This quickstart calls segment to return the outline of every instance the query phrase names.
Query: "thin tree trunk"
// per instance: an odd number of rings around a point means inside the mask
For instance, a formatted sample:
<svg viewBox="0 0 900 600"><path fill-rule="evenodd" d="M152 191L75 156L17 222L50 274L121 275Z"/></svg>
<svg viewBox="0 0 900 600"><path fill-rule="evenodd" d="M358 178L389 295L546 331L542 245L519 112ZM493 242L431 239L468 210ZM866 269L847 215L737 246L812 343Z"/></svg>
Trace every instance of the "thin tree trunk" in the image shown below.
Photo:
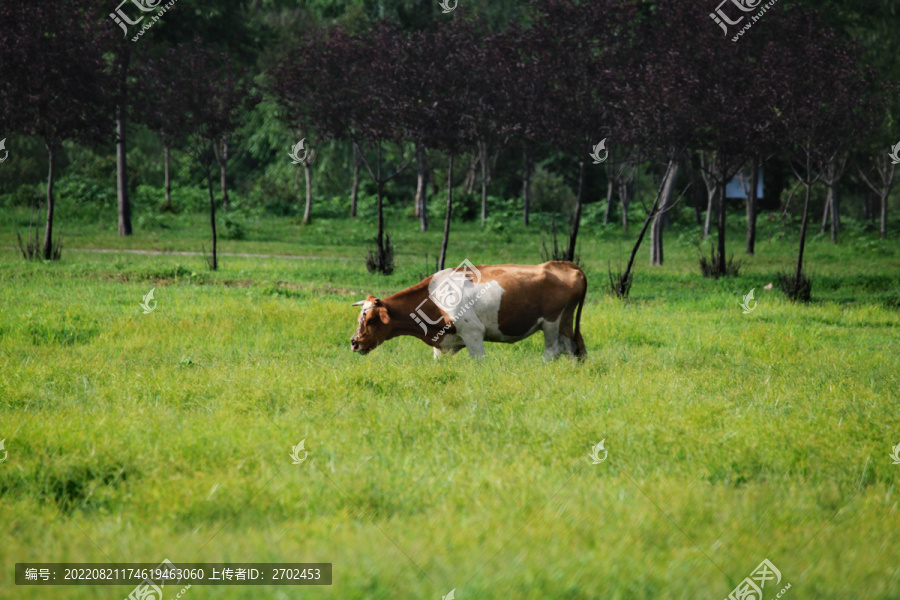
<svg viewBox="0 0 900 600"><path fill-rule="evenodd" d="M351 218L357 218L358 193L360 180L359 174L360 172L360 161L358 155L359 150L358 149L356 143L353 143L353 177L351 187Z"/></svg>
<svg viewBox="0 0 900 600"><path fill-rule="evenodd" d="M671 161L668 166L664 175L665 179L660 199L659 210L653 218L651 226L651 248L650 265L662 265L664 261L663 242L663 230L664 220L671 203L674 190L674 185L680 169L680 163Z"/></svg>
<svg viewBox="0 0 900 600"><path fill-rule="evenodd" d="M629 206L630 202L628 181L621 181L619 184L619 194L622 212L622 221L623 231L627 233L629 218Z"/></svg>
<svg viewBox="0 0 900 600"><path fill-rule="evenodd" d="M880 239L886 239L887 211L887 201L890 189L889 187L881 194L880 199Z"/></svg>
<svg viewBox="0 0 900 600"><path fill-rule="evenodd" d="M628 281L631 271L634 265L637 253L651 221L657 213L662 194L662 187L658 191L651 209L646 216L645 220L636 242L633 248L625 270L622 276L622 281ZM667 171L666 177L668 177L668 171L673 167L670 161Z"/></svg>
<svg viewBox="0 0 900 600"><path fill-rule="evenodd" d="M755 254L755 245L757 214L757 191L759 179L759 165L757 161L753 161L751 164L752 171L750 179L750 189L746 201L747 231L745 250L746 254Z"/></svg>
<svg viewBox="0 0 900 600"><path fill-rule="evenodd" d="M606 197L606 205L604 209L604 213L603 224L606 225L608 224L611 211L611 206L613 199L613 195L615 187L615 181L613 177L608 177L608 181Z"/></svg>
<svg viewBox="0 0 900 600"><path fill-rule="evenodd" d="M130 47L124 42L120 50L119 80L118 85L118 104L116 108L117 148L117 193L118 215L118 235L123 236L128 236L132 234L132 227L130 217L130 203L128 193L127 153L126 136L127 112L127 75L130 59Z"/></svg>
<svg viewBox="0 0 900 600"><path fill-rule="evenodd" d="M566 255L566 260L571 261L575 261L575 251L579 229L583 203L584 161L579 159L579 173L578 188L576 200L576 207L570 235L569 243Z"/></svg>
<svg viewBox="0 0 900 600"><path fill-rule="evenodd" d="M448 163L448 192L445 216L445 220L443 238L440 256L438 266L439 271L444 269L450 229L450 222L452 210L452 183L454 156L450 151Z"/></svg>
<svg viewBox="0 0 900 600"><path fill-rule="evenodd" d="M303 162L304 168L304 172L306 192L306 198L304 215L303 220L303 224L309 224L311 220L312 194L311 189L312 182L311 165L306 161Z"/></svg>
<svg viewBox="0 0 900 600"><path fill-rule="evenodd" d="M165 184L165 197L164 210L171 210L172 206L171 199L171 183L170 160L171 150L167 142L164 141L164 158Z"/></svg>
<svg viewBox="0 0 900 600"><path fill-rule="evenodd" d="M725 204L726 198L726 187L727 183L724 177L724 163L719 168L717 184L719 188L718 199L717 230L718 228L718 272L720 276L725 275L726 271L725 247L726 223L726 208Z"/></svg>
<svg viewBox="0 0 900 600"><path fill-rule="evenodd" d="M220 171L220 184L222 196L222 201L223 209L227 212L229 205L229 199L227 189L227 178L226 171L227 173L228 147L227 141L223 140L222 143L222 150L219 163Z"/></svg>
<svg viewBox="0 0 900 600"><path fill-rule="evenodd" d="M428 230L427 202L427 195L428 173L426 159L425 148L421 143L417 142L415 147L417 163L417 185L416 200L417 206L416 210L420 223L420 231L424 232Z"/></svg>
<svg viewBox="0 0 900 600"><path fill-rule="evenodd" d="M530 208L530 198L532 167L532 159L526 142L523 149L524 159L523 182L523 222L525 226L529 226Z"/></svg>
<svg viewBox="0 0 900 600"><path fill-rule="evenodd" d="M417 164L417 182L415 200L415 217L421 220L422 197L425 192L426 180L424 150L420 141L415 141L415 149Z"/></svg>
<svg viewBox="0 0 900 600"><path fill-rule="evenodd" d="M384 264L385 253L384 250L384 222L383 215L382 192L381 166L382 156L382 150L381 143L379 140L377 148L376 182L377 186L377 234L376 241L378 257L378 264L380 269Z"/></svg>
<svg viewBox="0 0 900 600"><path fill-rule="evenodd" d="M208 187L210 214L210 221L212 236L212 250L210 266L210 270L217 270L218 265L217 260L217 239L215 215L216 205L213 193L212 176L208 163L206 166L206 172Z"/></svg>
<svg viewBox="0 0 900 600"><path fill-rule="evenodd" d="M464 193L471 194L474 192L474 184L476 177L476 171L478 160L478 155L476 152L470 161L463 187Z"/></svg>
<svg viewBox="0 0 900 600"><path fill-rule="evenodd" d="M53 189L54 177L54 151L48 143L47 147L48 151L48 160L49 164L48 173L47 198L47 215L42 253L44 260L52 260L52 243L53 225L54 203Z"/></svg>
<svg viewBox="0 0 900 600"><path fill-rule="evenodd" d="M831 187L827 185L826 198L823 207L823 211L820 230L820 234L824 234L829 221L829 217L831 213Z"/></svg>
<svg viewBox="0 0 900 600"><path fill-rule="evenodd" d="M482 174L481 181L482 202L481 205L481 225L483 229L486 225L487 213L487 206L488 188L491 178L491 166L488 159L488 148L486 143L482 141L478 144L481 157Z"/></svg>
<svg viewBox="0 0 900 600"><path fill-rule="evenodd" d="M805 239L808 223L810 195L810 190L811 184L804 182L805 192L805 198L804 207L801 225L800 238L797 266L795 277L795 290L799 290L802 279L802 264L805 245ZM807 174L810 172L807 169Z"/></svg>
<svg viewBox="0 0 900 600"><path fill-rule="evenodd" d="M717 197L718 187L715 187L707 192L707 207L704 221L703 238L705 241L709 236L711 225L711 218L716 209L717 203Z"/></svg>

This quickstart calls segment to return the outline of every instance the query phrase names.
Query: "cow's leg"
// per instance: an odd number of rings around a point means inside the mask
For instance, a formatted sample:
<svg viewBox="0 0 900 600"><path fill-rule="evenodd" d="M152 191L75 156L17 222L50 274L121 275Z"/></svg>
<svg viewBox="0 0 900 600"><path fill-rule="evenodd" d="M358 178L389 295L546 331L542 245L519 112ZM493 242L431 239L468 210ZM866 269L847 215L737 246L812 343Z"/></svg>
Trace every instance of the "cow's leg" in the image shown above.
<svg viewBox="0 0 900 600"><path fill-rule="evenodd" d="M461 334L462 339L472 359L477 359L485 357L484 341L484 331L477 331L465 334Z"/></svg>
<svg viewBox="0 0 900 600"><path fill-rule="evenodd" d="M560 319L554 322L544 321L542 325L542 329L544 334L545 346L545 350L543 356L544 361L551 361L556 359L562 351L560 344Z"/></svg>
<svg viewBox="0 0 900 600"><path fill-rule="evenodd" d="M433 353L436 360L443 356L451 356L457 353L461 348L457 347L447 348L449 349L443 349L439 347L433 347Z"/></svg>
<svg viewBox="0 0 900 600"><path fill-rule="evenodd" d="M573 328L574 309L567 309L563 313L560 320L560 338L563 348L563 352L575 356L577 352L577 345Z"/></svg>

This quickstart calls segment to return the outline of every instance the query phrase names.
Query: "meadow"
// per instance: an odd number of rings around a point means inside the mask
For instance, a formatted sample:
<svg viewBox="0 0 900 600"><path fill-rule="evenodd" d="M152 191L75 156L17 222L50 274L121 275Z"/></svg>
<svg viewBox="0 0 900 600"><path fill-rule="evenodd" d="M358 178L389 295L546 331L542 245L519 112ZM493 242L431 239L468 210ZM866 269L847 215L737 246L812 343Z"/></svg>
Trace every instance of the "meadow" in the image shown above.
<svg viewBox="0 0 900 600"><path fill-rule="evenodd" d="M414 339L395 339L362 358L348 349L358 311L349 305L369 293L384 296L417 282L439 247L440 227L421 235L411 220L395 217L388 225L398 249L396 273L388 277L367 274L363 258L373 224L322 219L304 227L288 219L248 218L242 234L220 242L220 271L208 272L202 256L85 251L91 249L198 252L208 236L203 215L162 215L121 239L112 228L86 221L64 226L62 261L27 263L12 248L29 215L10 209L0 232L0 375L0 434L9 456L0 466L0 598L125 598L134 586L16 587L14 562L331 562L335 573L332 587L192 586L183 598L436 599L454 590L458 599L723 599L765 558L783 575L763 589L768 600L790 583L784 598L900 598L900 517L896 487L900 474L889 453L900 441L900 242L849 230L838 245L810 234L806 267L813 278L813 302L795 305L765 286L790 267L797 237L763 222L756 256L745 258L739 277L715 281L699 277L695 229L667 232L665 267L647 267L647 248L641 249L631 298L624 302L606 294L608 269L626 261L638 225L627 236L614 227L586 226L580 244L590 288L581 326L589 354L582 365L568 359L543 363L541 335L515 345L488 344L486 360L476 364L464 353L435 362L429 347ZM516 226L488 231L453 225L448 263L540 262L540 235ZM594 465L587 454L603 439L608 458ZM753 287L758 305L745 315L739 302ZM308 457L294 465L289 453L303 439ZM152 288L157 308L145 315L139 303ZM742 258L741 234L736 226L728 248Z"/></svg>

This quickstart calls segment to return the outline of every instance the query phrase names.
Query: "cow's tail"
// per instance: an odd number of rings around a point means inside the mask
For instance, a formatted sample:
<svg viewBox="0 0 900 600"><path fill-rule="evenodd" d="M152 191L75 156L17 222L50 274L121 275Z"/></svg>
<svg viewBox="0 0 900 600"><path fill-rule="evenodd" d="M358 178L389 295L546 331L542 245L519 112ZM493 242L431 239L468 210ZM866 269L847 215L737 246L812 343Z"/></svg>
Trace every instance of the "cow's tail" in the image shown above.
<svg viewBox="0 0 900 600"><path fill-rule="evenodd" d="M575 357L582 361L585 358L587 353L583 338L580 332L580 325L581 315L587 292L587 282L586 277L582 271L581 273L584 287L578 305L575 318L574 339L576 346Z"/></svg>

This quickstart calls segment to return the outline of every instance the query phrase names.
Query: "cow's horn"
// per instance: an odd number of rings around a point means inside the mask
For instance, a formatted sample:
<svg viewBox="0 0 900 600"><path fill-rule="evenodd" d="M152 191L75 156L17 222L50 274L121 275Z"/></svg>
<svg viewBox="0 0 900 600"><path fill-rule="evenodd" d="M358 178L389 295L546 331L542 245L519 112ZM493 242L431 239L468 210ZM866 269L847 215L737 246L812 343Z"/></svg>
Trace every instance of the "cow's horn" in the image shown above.
<svg viewBox="0 0 900 600"><path fill-rule="evenodd" d="M365 299L364 301L359 301L352 304L352 306L360 306L366 303Z"/></svg>

